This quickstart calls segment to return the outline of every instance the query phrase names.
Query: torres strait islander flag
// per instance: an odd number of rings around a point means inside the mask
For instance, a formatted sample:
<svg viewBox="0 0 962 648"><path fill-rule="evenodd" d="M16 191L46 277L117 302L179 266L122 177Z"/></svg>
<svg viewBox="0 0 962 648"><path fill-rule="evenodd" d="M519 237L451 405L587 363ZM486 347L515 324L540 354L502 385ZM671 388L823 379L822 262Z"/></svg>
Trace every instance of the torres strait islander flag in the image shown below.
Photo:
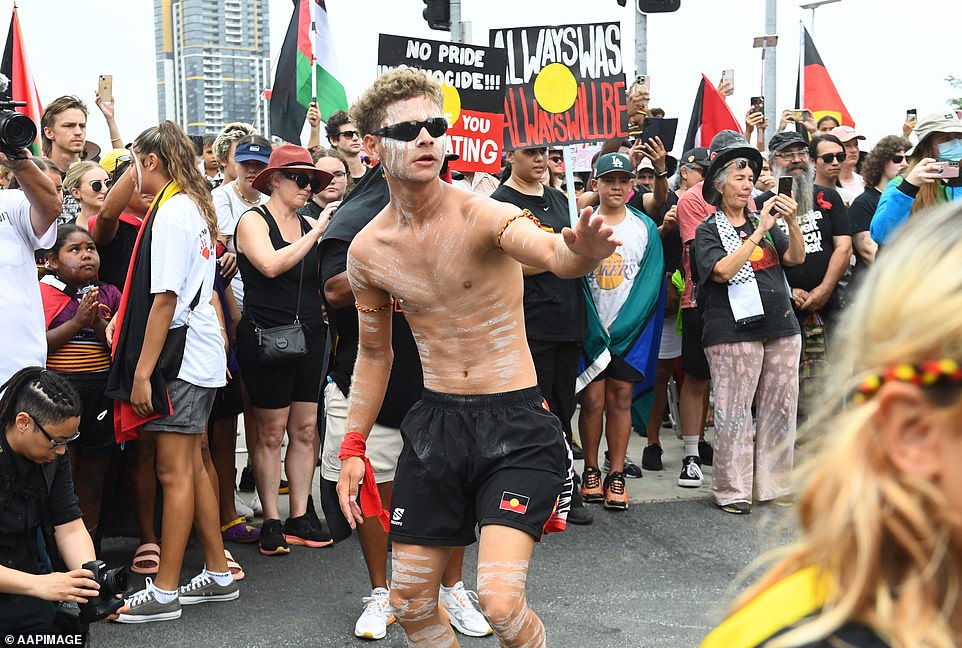
<svg viewBox="0 0 962 648"><path fill-rule="evenodd" d="M842 125L855 126L854 121L844 104L807 30L802 24L801 29L802 49L800 53L801 64L799 69L800 81L797 87L797 107L810 109L816 122L826 115L831 115Z"/></svg>
<svg viewBox="0 0 962 648"><path fill-rule="evenodd" d="M742 133L742 127L716 88L703 73L696 96L686 137L684 147L685 151L698 146L708 147L716 134L723 130L731 130Z"/></svg>
<svg viewBox="0 0 962 648"><path fill-rule="evenodd" d="M16 110L30 117L38 127L42 110L36 85L28 63L22 37L16 6L14 6L7 38L0 68L0 72L9 79L10 85L6 93L3 93L3 99L21 102L26 102L25 106L17 107ZM39 147L36 140L30 148L33 155L39 155Z"/></svg>
<svg viewBox="0 0 962 648"><path fill-rule="evenodd" d="M299 143L310 102L315 98L312 86L312 71L316 80L316 99L322 120L326 121L329 116L339 110L347 109L348 105L344 88L337 76L339 71L331 37L331 31L324 0L294 0L294 10L279 57L270 98L271 134L293 143Z"/></svg>

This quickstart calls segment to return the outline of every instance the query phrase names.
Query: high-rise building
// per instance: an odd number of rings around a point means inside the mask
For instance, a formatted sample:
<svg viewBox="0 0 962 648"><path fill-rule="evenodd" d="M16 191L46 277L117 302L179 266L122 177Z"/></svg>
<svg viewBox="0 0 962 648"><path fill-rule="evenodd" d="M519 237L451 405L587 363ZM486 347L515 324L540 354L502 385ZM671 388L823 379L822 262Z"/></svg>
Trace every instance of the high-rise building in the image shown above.
<svg viewBox="0 0 962 648"><path fill-rule="evenodd" d="M225 123L236 121L252 123L262 133L268 132L269 109L262 92L270 85L269 11L268 0L154 0L158 90L158 110L160 118L176 121L193 135L219 132Z"/></svg>

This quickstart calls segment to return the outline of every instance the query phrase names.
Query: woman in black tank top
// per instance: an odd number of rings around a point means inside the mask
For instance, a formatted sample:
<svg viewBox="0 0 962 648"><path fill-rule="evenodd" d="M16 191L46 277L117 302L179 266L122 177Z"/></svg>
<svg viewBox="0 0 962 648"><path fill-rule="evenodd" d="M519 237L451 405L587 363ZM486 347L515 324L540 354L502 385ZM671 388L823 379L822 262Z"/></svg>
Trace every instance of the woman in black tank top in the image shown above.
<svg viewBox="0 0 962 648"><path fill-rule="evenodd" d="M243 214L236 229L237 260L245 285L243 318L237 328L237 352L241 371L253 408L258 437L251 454L257 489L263 506L265 521L261 532L260 550L263 555L281 555L289 552L288 543L319 547L331 542L306 504L320 445L316 430L317 400L325 351L326 325L322 315L319 294L317 244L327 224L326 219L312 224L295 212L317 192L332 182L332 175L313 166L309 152L297 145L282 145L272 153L268 164L251 185L271 197L266 203ZM279 364L263 365L258 356L258 330L290 324L298 320L305 330L308 354ZM285 462L290 489L290 517L282 526L279 516L277 499L281 473L280 446L286 430L289 441Z"/></svg>

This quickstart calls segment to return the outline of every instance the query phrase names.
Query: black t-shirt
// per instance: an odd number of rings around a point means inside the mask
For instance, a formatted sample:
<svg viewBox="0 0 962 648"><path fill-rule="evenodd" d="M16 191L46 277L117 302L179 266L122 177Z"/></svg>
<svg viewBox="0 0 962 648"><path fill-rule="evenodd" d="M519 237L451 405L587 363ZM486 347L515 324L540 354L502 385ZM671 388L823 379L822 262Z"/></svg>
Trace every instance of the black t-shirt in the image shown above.
<svg viewBox="0 0 962 648"><path fill-rule="evenodd" d="M681 269L682 249L682 244L679 229L676 224L662 239L664 259L666 273L670 274L677 270ZM666 201L661 211L651 218L659 228L663 224L665 216L670 209L678 203L679 198L674 191L669 191Z"/></svg>
<svg viewBox="0 0 962 648"><path fill-rule="evenodd" d="M374 168L369 171L336 212L320 243L320 270L322 286L331 278L345 271L348 249L355 235L387 205L390 197L387 184L379 169ZM381 425L397 429L408 411L421 397L423 390L423 378L419 353L409 325L395 299L392 323L392 345L394 360L383 404L376 420ZM342 309L326 304L333 345L329 376L345 395L349 394L352 376L357 359L358 343L358 323L357 312L353 304Z"/></svg>
<svg viewBox="0 0 962 648"><path fill-rule="evenodd" d="M727 283L719 283L710 277L716 263L727 255L717 228L714 214L697 227L691 250L693 270L699 279L698 298L703 320L703 343L705 347L725 343L761 340L799 334L799 326L794 314L781 260L789 244L788 237L775 226L756 248L750 258L765 315L763 319L746 326L736 326L729 298ZM743 240L755 232L754 222L749 221L734 228Z"/></svg>
<svg viewBox="0 0 962 648"><path fill-rule="evenodd" d="M548 341L583 341L586 329L586 306L582 279L561 279L549 271L538 274L525 277L523 298L526 334L529 339ZM543 229L557 233L570 224L567 197L559 190L545 186L542 197L524 194L506 185L501 185L491 194L491 198L529 210L540 222Z"/></svg>
<svg viewBox="0 0 962 648"><path fill-rule="evenodd" d="M104 282L113 285L123 292L130 262L140 228L121 220L114 238L106 245L98 246L98 251L100 258L99 278Z"/></svg>
<svg viewBox="0 0 962 648"><path fill-rule="evenodd" d="M818 286L824 278L828 268L830 258L835 249L833 236L850 236L852 231L849 222L848 212L843 201L835 189L815 184L814 190L815 198L812 213L807 216L799 215L799 222L805 244L806 257L803 264L785 269L785 274L790 286L808 291ZM754 200L759 208L774 194L766 191ZM787 233L787 226L781 218L776 223L783 233ZM834 293L828 304L836 303Z"/></svg>
<svg viewBox="0 0 962 648"><path fill-rule="evenodd" d="M854 199L848 210L852 234L869 231L871 222L881 197L881 193L875 187L867 187L864 192ZM849 283L849 290L853 291L861 281L863 273L867 270L868 266L857 251L854 254L856 262L852 270L853 276Z"/></svg>

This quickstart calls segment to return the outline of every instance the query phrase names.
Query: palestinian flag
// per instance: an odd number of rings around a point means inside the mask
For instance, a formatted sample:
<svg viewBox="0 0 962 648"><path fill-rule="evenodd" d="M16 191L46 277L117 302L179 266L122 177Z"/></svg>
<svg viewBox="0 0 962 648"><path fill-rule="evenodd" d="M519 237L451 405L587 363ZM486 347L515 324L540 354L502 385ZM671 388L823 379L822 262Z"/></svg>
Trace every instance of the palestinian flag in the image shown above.
<svg viewBox="0 0 962 648"><path fill-rule="evenodd" d="M270 96L270 111L271 133L288 142L299 143L309 104L315 97L315 90L312 86L312 70L316 81L316 99L322 120L326 120L333 113L348 107L345 91L337 76L339 72L331 36L331 31L324 0L294 0L294 10L279 57L273 86Z"/></svg>
<svg viewBox="0 0 962 648"><path fill-rule="evenodd" d="M805 27L801 25L802 35L802 48L800 55L799 82L796 95L797 102L796 107L810 109L816 122L826 115L831 115L842 125L855 126L854 121L845 106L816 48L810 35Z"/></svg>
<svg viewBox="0 0 962 648"><path fill-rule="evenodd" d="M683 150L687 151L698 146L708 147L716 134L723 130L731 130L742 133L742 127L716 88L706 76L702 74L702 79L699 85L694 104Z"/></svg>
<svg viewBox="0 0 962 648"><path fill-rule="evenodd" d="M3 95L3 99L27 103L26 105L15 109L30 117L38 127L39 138L39 124L42 110L36 85L28 63L25 50L16 7L14 6L4 52L0 66L0 72L10 80L10 86ZM36 140L30 149L34 156L39 155L39 144Z"/></svg>

